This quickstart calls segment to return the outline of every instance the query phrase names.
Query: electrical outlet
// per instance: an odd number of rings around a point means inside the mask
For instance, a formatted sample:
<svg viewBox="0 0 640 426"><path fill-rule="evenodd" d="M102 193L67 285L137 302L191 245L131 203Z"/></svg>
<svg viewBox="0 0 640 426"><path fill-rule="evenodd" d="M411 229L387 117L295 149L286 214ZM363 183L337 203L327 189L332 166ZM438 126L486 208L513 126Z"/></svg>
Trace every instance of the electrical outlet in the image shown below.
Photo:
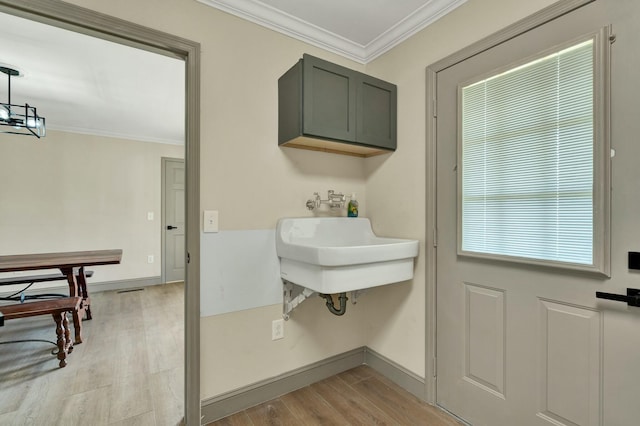
<svg viewBox="0 0 640 426"><path fill-rule="evenodd" d="M148 263L150 264L154 263L154 255L148 255Z"/></svg>
<svg viewBox="0 0 640 426"><path fill-rule="evenodd" d="M278 340L284 338L284 319L280 319L272 321L272 340Z"/></svg>

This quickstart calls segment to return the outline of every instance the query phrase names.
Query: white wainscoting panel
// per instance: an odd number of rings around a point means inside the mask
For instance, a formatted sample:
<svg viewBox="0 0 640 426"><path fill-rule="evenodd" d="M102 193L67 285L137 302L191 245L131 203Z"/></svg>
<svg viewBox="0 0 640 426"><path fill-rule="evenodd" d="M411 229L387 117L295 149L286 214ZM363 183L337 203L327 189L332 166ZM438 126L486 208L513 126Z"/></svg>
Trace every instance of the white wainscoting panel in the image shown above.
<svg viewBox="0 0 640 426"><path fill-rule="evenodd" d="M280 266L275 247L275 230L261 230L222 231L217 233L201 233L201 316L209 316L282 303L283 297L283 289L280 277Z"/></svg>

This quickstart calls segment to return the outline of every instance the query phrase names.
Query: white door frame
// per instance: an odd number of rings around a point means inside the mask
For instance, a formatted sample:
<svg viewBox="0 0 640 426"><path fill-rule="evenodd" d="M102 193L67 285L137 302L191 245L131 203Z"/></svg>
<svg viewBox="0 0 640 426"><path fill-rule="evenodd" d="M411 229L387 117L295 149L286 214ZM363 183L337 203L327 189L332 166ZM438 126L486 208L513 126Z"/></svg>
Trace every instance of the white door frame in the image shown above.
<svg viewBox="0 0 640 426"><path fill-rule="evenodd" d="M200 47L199 43L188 40L65 2L46 0L0 0L0 12L47 24L136 48L184 60L186 82L185 101L185 162L186 184L186 255L190 260L187 265L185 279L189 283L185 287L185 351L184 368L185 380L184 421L187 426L200 425L200 291L200 231L199 226L200 206L199 173L200 131Z"/></svg>
<svg viewBox="0 0 640 426"><path fill-rule="evenodd" d="M427 67L426 102L426 199L427 203L426 214L426 227L427 233L425 237L426 255L426 290L425 295L426 317L425 386L425 392L428 403L436 404L436 377L437 369L436 358L437 310L436 297L437 225L437 210L436 165L437 137L436 128L437 122L436 89L438 73L479 53L489 49L578 8L590 3L596 0L561 0L521 20Z"/></svg>

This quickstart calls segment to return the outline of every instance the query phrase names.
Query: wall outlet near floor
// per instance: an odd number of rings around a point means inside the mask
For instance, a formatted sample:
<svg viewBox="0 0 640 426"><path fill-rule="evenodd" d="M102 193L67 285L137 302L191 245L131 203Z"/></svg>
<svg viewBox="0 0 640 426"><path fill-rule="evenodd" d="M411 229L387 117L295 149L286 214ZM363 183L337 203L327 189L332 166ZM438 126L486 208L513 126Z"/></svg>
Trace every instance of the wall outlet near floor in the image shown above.
<svg viewBox="0 0 640 426"><path fill-rule="evenodd" d="M148 263L150 264L154 263L154 255L148 255Z"/></svg>
<svg viewBox="0 0 640 426"><path fill-rule="evenodd" d="M283 339L284 337L284 319L280 319L272 321L272 340L276 340Z"/></svg>

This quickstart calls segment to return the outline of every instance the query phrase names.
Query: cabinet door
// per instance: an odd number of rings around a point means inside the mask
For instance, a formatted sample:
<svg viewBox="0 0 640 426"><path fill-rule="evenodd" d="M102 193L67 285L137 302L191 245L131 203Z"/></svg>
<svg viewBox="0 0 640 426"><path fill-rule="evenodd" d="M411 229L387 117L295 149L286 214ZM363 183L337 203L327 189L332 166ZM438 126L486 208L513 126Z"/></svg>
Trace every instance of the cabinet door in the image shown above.
<svg viewBox="0 0 640 426"><path fill-rule="evenodd" d="M358 83L357 110L357 141L364 144L392 150L396 150L397 102L397 89L395 85L366 75L361 75Z"/></svg>
<svg viewBox="0 0 640 426"><path fill-rule="evenodd" d="M356 141L356 72L306 54L303 57L303 134L345 141Z"/></svg>

